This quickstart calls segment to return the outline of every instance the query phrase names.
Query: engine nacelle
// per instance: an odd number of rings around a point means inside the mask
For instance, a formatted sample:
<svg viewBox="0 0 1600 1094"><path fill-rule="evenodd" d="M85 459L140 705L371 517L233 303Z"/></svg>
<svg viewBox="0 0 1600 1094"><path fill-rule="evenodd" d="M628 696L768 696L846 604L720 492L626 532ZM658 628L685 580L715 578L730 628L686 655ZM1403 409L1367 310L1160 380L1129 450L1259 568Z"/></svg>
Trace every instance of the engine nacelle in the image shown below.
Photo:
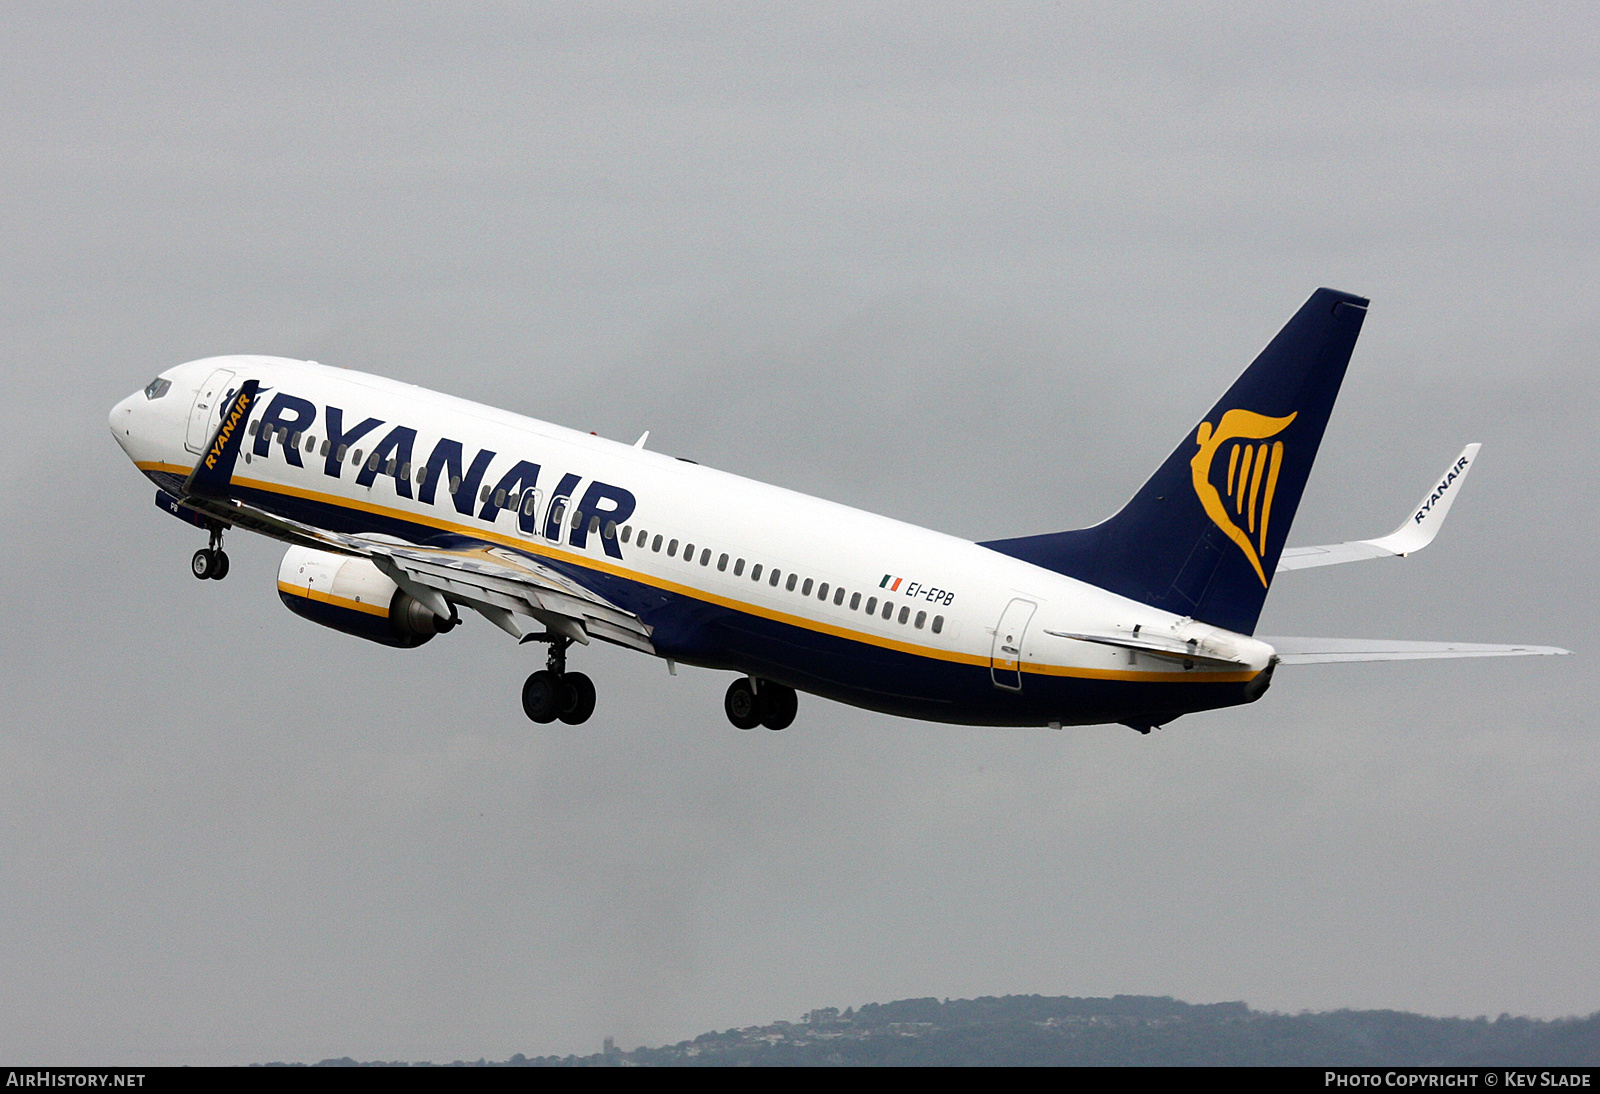
<svg viewBox="0 0 1600 1094"><path fill-rule="evenodd" d="M291 611L318 624L389 646L404 648L416 647L453 628L456 620L440 619L433 611L404 592L369 560L297 546L289 548L281 562L278 578L279 596Z"/></svg>

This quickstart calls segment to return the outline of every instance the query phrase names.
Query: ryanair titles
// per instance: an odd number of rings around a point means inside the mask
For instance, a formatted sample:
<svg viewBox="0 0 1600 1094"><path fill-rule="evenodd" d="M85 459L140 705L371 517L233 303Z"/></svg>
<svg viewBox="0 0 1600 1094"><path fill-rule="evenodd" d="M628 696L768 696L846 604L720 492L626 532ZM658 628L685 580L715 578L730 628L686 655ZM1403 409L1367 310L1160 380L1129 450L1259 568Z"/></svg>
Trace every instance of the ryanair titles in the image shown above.
<svg viewBox="0 0 1600 1094"><path fill-rule="evenodd" d="M330 405L322 410L324 441L315 451L302 452L299 443L316 421L319 409L310 401L279 391L261 417L252 452L255 457L266 457L276 442L289 465L304 467L306 458L322 460L324 475L339 480L347 462L357 468L355 484L370 487L379 475L393 478L397 496L434 505L442 488L459 514L493 524L503 510L515 513L520 531L584 549L591 535L597 535L607 556L623 558L616 531L635 512L636 498L627 489L592 480L578 499L573 499L583 476L566 472L544 497L540 464L517 458L492 482L486 476L498 453L480 448L469 460L462 442L444 436L435 443L424 462L416 458L418 430L371 417L347 425L344 409Z"/></svg>
<svg viewBox="0 0 1600 1094"><path fill-rule="evenodd" d="M218 461L228 446L229 441L240 425L248 416L255 399L256 392L248 387L240 392L228 414L227 419L219 430L210 448L203 459L208 470L215 470Z"/></svg>
<svg viewBox="0 0 1600 1094"><path fill-rule="evenodd" d="M1469 462L1466 456L1462 456L1449 470L1432 492L1427 500L1422 503L1414 517L1414 523L1420 523L1425 519L1431 510L1451 487L1455 480L1463 474Z"/></svg>

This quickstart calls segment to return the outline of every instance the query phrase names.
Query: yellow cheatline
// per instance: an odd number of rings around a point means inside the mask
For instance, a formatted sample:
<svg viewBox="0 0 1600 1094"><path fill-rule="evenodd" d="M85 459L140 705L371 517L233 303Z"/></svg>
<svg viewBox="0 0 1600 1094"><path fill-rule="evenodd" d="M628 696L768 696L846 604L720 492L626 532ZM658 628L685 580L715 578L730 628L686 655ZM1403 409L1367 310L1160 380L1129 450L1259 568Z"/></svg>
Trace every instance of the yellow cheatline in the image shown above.
<svg viewBox="0 0 1600 1094"><path fill-rule="evenodd" d="M234 479L235 485L355 510L462 534L521 552L554 559L769 620L897 652L955 664L990 667L991 657L905 642L778 611L649 575L606 561L558 549L551 546L421 514L261 480ZM1207 670L1156 672L1028 663L1018 663L1018 670L1032 674L1098 679L1177 682L1202 676L1213 682L1251 679L1255 672L1213 672ZM180 466L158 463L140 463L140 470L184 471Z"/></svg>
<svg viewBox="0 0 1600 1094"><path fill-rule="evenodd" d="M315 589L299 587L280 581L278 587L280 591L312 600L381 617L387 618L389 614L388 605L369 604L346 598L339 597Z"/></svg>

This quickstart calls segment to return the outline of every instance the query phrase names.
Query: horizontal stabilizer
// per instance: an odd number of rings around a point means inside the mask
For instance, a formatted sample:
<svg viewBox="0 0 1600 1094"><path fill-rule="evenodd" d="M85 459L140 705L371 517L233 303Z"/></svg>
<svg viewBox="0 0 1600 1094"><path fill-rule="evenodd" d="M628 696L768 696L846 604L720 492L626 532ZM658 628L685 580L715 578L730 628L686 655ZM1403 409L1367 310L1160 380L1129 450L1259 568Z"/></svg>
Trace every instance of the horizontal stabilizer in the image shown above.
<svg viewBox="0 0 1600 1094"><path fill-rule="evenodd" d="M1280 663L1288 665L1452 658L1545 655L1566 655L1569 650L1547 646L1483 644L1451 642L1429 642L1300 637L1263 637L1259 640L1274 646Z"/></svg>
<svg viewBox="0 0 1600 1094"><path fill-rule="evenodd" d="M1220 657L1212 653L1201 653L1198 641L1193 640L1186 642L1172 638L1122 634L1114 635L1047 630L1045 634L1147 654L1210 668L1248 669L1248 663L1242 659Z"/></svg>
<svg viewBox="0 0 1600 1094"><path fill-rule="evenodd" d="M1338 544L1284 549L1275 569L1281 571L1318 567L1383 557L1405 556L1426 547L1436 536L1478 454L1481 444L1468 444L1416 505L1410 515L1390 534L1379 538Z"/></svg>

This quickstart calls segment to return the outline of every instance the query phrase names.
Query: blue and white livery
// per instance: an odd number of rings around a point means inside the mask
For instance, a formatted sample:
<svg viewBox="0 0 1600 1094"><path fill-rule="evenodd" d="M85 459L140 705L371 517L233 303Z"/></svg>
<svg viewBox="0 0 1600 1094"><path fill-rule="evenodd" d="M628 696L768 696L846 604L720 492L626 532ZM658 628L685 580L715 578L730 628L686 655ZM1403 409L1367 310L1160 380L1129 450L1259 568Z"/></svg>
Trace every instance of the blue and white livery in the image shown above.
<svg viewBox="0 0 1600 1094"><path fill-rule="evenodd" d="M389 646L414 647L452 629L469 610L520 640L546 643L548 663L523 684L523 710L536 722L585 722L596 705L592 681L566 666L570 646L600 639L679 663L732 672L725 713L740 728L789 726L801 691L908 718L983 725L1126 724L1144 733L1185 713L1256 701L1280 663L1564 653L1549 647L1254 637L1254 628L1273 575L1281 570L1408 554L1431 542L1479 452L1469 444L1400 528L1385 538L1290 550L1284 544L1366 311L1366 299L1319 289L1119 514L1093 528L976 543L768 485L631 446L375 376L270 356L221 356L173 367L111 410L110 430L130 459L157 487L157 506L211 534L192 562L196 577L221 578L229 570L222 536L235 526L289 543L277 579L282 602L304 618Z"/></svg>

